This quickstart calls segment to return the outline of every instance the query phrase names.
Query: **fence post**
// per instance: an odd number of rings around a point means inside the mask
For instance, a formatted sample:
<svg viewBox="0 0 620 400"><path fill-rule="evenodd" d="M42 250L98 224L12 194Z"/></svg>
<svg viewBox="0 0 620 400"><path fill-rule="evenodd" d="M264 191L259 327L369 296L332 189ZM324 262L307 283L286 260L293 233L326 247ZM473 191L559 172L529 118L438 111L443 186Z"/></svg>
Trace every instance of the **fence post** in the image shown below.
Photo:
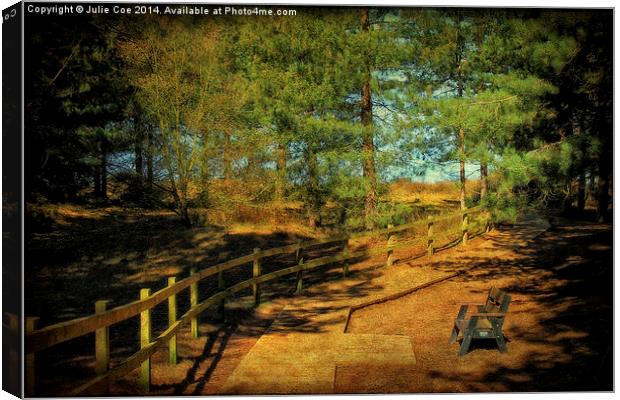
<svg viewBox="0 0 620 400"><path fill-rule="evenodd" d="M142 349L150 344L151 336L150 308L149 310L142 311L140 315L140 344ZM148 392L150 389L150 382L151 374L150 357L141 364L140 385L144 392ZM140 290L140 300L148 298L151 292L147 287Z"/></svg>
<svg viewBox="0 0 620 400"><path fill-rule="evenodd" d="M296 295L300 295L303 291L303 270L299 270L296 275L296 288L295 293ZM303 258L301 258L298 263L298 267L303 265Z"/></svg>
<svg viewBox="0 0 620 400"><path fill-rule="evenodd" d="M197 282L190 284L190 308L193 309L198 303L198 286ZM193 317L190 321L191 329L191 334L192 338L198 338L198 324L197 317ZM190 276L196 274L196 269L191 267L190 272Z"/></svg>
<svg viewBox="0 0 620 400"><path fill-rule="evenodd" d="M297 247L295 255L295 261L297 264L300 260L302 256L302 251L301 244L302 244L301 240L298 240L297 243Z"/></svg>
<svg viewBox="0 0 620 400"><path fill-rule="evenodd" d="M109 367L110 354L109 333L109 327L106 326L95 331L95 356L96 360L95 365L95 371L97 375L103 375L108 371ZM107 306L110 302L110 300L100 300L95 302L95 314L101 314L106 312ZM109 385L107 381L104 388L106 394L109 390Z"/></svg>
<svg viewBox="0 0 620 400"><path fill-rule="evenodd" d="M349 238L347 238L344 243L342 253L345 258L344 260L343 267L343 277L347 276L349 272L349 264L348 260L349 252Z"/></svg>
<svg viewBox="0 0 620 400"><path fill-rule="evenodd" d="M393 251L391 248L393 245L394 240L394 236L392 233L388 233L387 248L387 253L386 266L389 267L393 265L393 260L394 262L393 255ZM389 223L388 228L389 229L393 228L393 225Z"/></svg>
<svg viewBox="0 0 620 400"><path fill-rule="evenodd" d="M295 287L296 287L295 293L296 295L300 295L302 293L303 289L303 273L302 271L298 271L296 275L296 283ZM297 243L298 249L297 247L296 254L296 261L298 265L302 265L303 263L302 251L303 251L301 247L301 240L298 240Z"/></svg>
<svg viewBox="0 0 620 400"><path fill-rule="evenodd" d="M34 396L35 394L36 379L35 364L35 353L31 353L25 355L25 392L26 396ZM26 335L33 332L37 327L39 317L25 317L25 331Z"/></svg>
<svg viewBox="0 0 620 400"><path fill-rule="evenodd" d="M218 290L223 292L226 288L226 284L225 282L223 273L224 271L218 268ZM225 303L226 299L224 296L220 302L218 306L218 312L220 315L222 320L226 319L225 318Z"/></svg>
<svg viewBox="0 0 620 400"><path fill-rule="evenodd" d="M172 294L168 299L168 323L169 327L175 323L177 319L177 309L176 294ZM170 338L169 343L169 363L173 365L177 363L177 335L175 334ZM168 277L168 287L174 286L176 283L176 277Z"/></svg>
<svg viewBox="0 0 620 400"><path fill-rule="evenodd" d="M463 211L462 222L462 233L463 231L462 242L463 246L467 245L468 237L468 215L467 211Z"/></svg>
<svg viewBox="0 0 620 400"><path fill-rule="evenodd" d="M428 216L427 233L427 252L429 257L431 257L434 253L434 249L433 245L434 239L433 240L434 228L432 218L432 216Z"/></svg>
<svg viewBox="0 0 620 400"><path fill-rule="evenodd" d="M254 248L254 252L255 256L253 263L253 278L258 278L261 274L261 266L260 259L258 256L261 250L260 248ZM253 289L254 305L257 306L260 304L260 287L258 283L254 283L252 287Z"/></svg>

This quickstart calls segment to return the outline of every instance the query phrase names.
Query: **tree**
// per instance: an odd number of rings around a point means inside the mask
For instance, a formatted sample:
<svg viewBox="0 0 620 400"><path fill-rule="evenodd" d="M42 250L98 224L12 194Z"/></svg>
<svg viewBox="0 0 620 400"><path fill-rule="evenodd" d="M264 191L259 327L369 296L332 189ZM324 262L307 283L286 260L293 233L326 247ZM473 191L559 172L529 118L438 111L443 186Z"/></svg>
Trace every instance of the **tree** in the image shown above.
<svg viewBox="0 0 620 400"><path fill-rule="evenodd" d="M403 34L412 46L421 51L414 63L411 75L415 76L416 84L425 88L426 94L423 107L430 118L429 125L436 125L435 133L453 135L451 148L447 148L451 155L459 161L460 205L461 209L466 209L465 181L466 183L465 165L467 160L466 143L466 135L469 122L465 120L469 113L463 98L475 96L473 89L468 87L471 81L468 59L473 31L473 13L462 9L448 10L435 10L429 9L405 14L407 24L403 27Z"/></svg>
<svg viewBox="0 0 620 400"><path fill-rule="evenodd" d="M69 16L61 21L33 15L27 33L26 72L30 78L26 81L26 142L29 150L26 175L27 197L29 201L37 200L38 195L53 201L78 201L78 192L92 184L98 197L105 197L105 185L108 173L106 163L108 149L120 147L120 143L113 142L117 136L105 134L111 126L122 121L128 97L128 89L119 72L120 60L115 47L116 34L108 30L103 19L96 17L86 19L76 16ZM66 30L67 24L73 26L79 34Z"/></svg>
<svg viewBox="0 0 620 400"><path fill-rule="evenodd" d="M221 93L227 77L220 63L212 61L218 60L217 53L221 31L218 26L194 25L191 20L161 18L144 26L139 36L123 42L121 51L128 68L128 78L137 89L137 100L141 106L157 124L162 159L169 185L169 190L174 199L176 210L186 225L191 227L192 221L189 213L190 199L190 186L194 179L196 167L200 164L200 157L208 148L208 138L218 127L219 120L213 120L213 111L225 106L228 93ZM202 184L207 184L204 178Z"/></svg>
<svg viewBox="0 0 620 400"><path fill-rule="evenodd" d="M585 188L586 174L596 174L602 171L603 178L599 177L599 219L606 213L609 187L604 183L609 181L611 154L602 149L609 149L608 143L611 117L611 93L609 80L611 75L610 42L610 20L604 12L594 11L579 13L553 10L527 14L509 21L492 43L494 51L488 53L496 64L514 70L526 71L553 85L557 90L547 92L543 99L545 107L530 129L519 138L519 149L536 153L541 161L537 174L550 174L554 179L546 180L545 187L538 188L546 193L545 198L556 199L562 198L565 208L571 207L576 192L578 209L585 207ZM540 177L533 177L534 181L540 181ZM576 181L577 191L573 189Z"/></svg>
<svg viewBox="0 0 620 400"><path fill-rule="evenodd" d="M419 78L418 91L413 97L420 107L411 111L409 116L420 125L430 126L430 135L439 135L439 139L431 141L435 155L441 161L457 160L459 164L460 198L461 209L466 205L465 183L466 179L465 167L468 162L480 164L481 186L481 198L488 192L488 168L499 161L506 148L512 146L519 131L532 131L536 120L545 120L550 114L544 105L545 97L557 92L555 86L547 81L548 76L538 76L527 62L537 64L539 68L551 69L553 65L560 65L568 59L573 48L570 41L559 41L561 47L547 53L548 58L540 60L540 49L545 46L551 34L541 27L541 22L513 11L482 11L458 10L425 10L404 30L413 45L422 50L413 67L413 75Z"/></svg>
<svg viewBox="0 0 620 400"><path fill-rule="evenodd" d="M585 189L586 173L589 168L592 174L598 174L597 203L597 218L601 223L608 218L607 212L608 208L613 156L611 148L612 116L612 64L611 52L613 31L610 13L599 11L591 11L577 17L566 13L553 14L559 33L573 36L577 43L577 49L570 63L566 65L560 78L560 83L562 98L555 99L559 106L563 105L571 111L565 120L572 134L577 136L575 149L578 156L578 208L582 210L585 204Z"/></svg>
<svg viewBox="0 0 620 400"><path fill-rule="evenodd" d="M370 49L366 47L362 57L363 80L361 94L361 113L362 135L363 175L366 188L365 201L365 211L366 225L369 230L374 227L377 209L377 181L374 156L375 150L374 145L371 77L373 65L370 60ZM361 31L364 36L370 35L370 20L368 7L362 7L360 10L360 19Z"/></svg>
<svg viewBox="0 0 620 400"><path fill-rule="evenodd" d="M359 104L360 108L362 169L364 189L364 216L366 228L371 229L377 226L377 209L379 201L378 189L377 144L381 139L390 141L386 135L382 135L381 126L375 120L377 109L384 114L390 108L386 105L391 102L389 91L394 89L394 79L402 63L406 58L406 47L401 43L393 26L397 16L396 10L362 7L359 11L359 32L351 38L354 51L351 56L354 76L361 88Z"/></svg>
<svg viewBox="0 0 620 400"><path fill-rule="evenodd" d="M264 134L271 138L271 155L274 167L274 193L276 198L281 200L288 181L294 183L298 190L299 197L304 201L310 226L321 225L320 211L325 202L327 185L324 172L328 170L327 160L324 155L338 148L344 150L342 138L348 128L342 124L349 119L354 105L347 101L354 84L350 76L349 43L351 34L346 28L352 25L354 14L346 10L327 13L323 10L315 9L293 19L283 19L272 24L252 21L242 28L237 48L247 74L254 83L255 92L251 100L255 122ZM344 151L341 156L347 157Z"/></svg>

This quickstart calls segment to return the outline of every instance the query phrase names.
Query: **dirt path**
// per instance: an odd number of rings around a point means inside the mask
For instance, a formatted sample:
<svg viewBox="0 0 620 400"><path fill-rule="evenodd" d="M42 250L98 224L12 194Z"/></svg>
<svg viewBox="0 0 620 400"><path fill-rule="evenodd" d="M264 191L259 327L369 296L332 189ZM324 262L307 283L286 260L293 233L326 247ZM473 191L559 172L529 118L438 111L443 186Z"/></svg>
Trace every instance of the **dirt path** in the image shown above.
<svg viewBox="0 0 620 400"><path fill-rule="evenodd" d="M367 378L362 382L344 379L336 382L336 392L465 392L488 391L589 391L612 390L612 266L611 227L596 225L560 225L542 234L526 246L514 245L511 232L499 232L479 247L479 251L491 256L485 266L457 278L394 301L362 309L353 314L348 331L354 333L401 334L411 338L417 361L416 367L391 372L398 378L391 380L375 370L359 366L353 373L365 372ZM510 350L506 355L498 352L493 341L474 341L470 352L462 358L457 357L458 345L447 345L447 339L460 302L481 302L492 285L507 290L513 297L504 328Z"/></svg>
<svg viewBox="0 0 620 400"><path fill-rule="evenodd" d="M352 280L314 285L304 297L296 299L287 306L226 381L222 389L224 393L339 393L503 391L510 390L576 390L608 387L607 364L611 359L609 352L611 318L604 313L612 308L606 293L594 299L577 299L580 293L561 294L569 283L566 276L558 276L568 265L577 268L569 274L595 274L585 278L597 280L610 270L611 245L605 244L610 235L610 227L593 225L549 227L547 222L528 215L523 221L510 229L500 230L463 248L455 249L432 261L424 260L372 271L360 269ZM487 343L476 343L471 354L461 360L456 356L457 348L446 343L459 302L481 300L490 286L497 286L512 292L514 299L506 329L511 349L509 354L503 355ZM366 308L354 313L347 334L343 333L348 306L399 291L456 270L468 269L476 267L462 276L394 301ZM600 333L593 342L589 331L557 321L558 316L570 315L576 307L585 313L588 306L597 307ZM579 354L587 354L597 375L589 382L578 379L580 368L585 361ZM582 257L590 249L597 252L594 260ZM559 375L552 381L547 380L548 369ZM586 249L574 246L585 242L591 243Z"/></svg>
<svg viewBox="0 0 620 400"><path fill-rule="evenodd" d="M611 387L611 252L611 227L557 220L554 227L535 216L529 216L520 223L471 240L467 247L457 246L432 256L412 257L420 248L396 251L397 264L384 268L384 256L351 265L351 274L344 280L338 266L304 276L305 292L299 297L276 297L274 293L291 293L295 283L288 278L266 290L263 304L254 312L248 311L249 298L241 298L228 310L226 323L215 324L208 320L201 324L201 339L190 339L187 328L179 336L179 364L168 366L166 351L154 355L151 395L189 395L269 393L349 393L582 390L607 389ZM474 343L469 354L460 360L457 356L458 345L447 345L451 324L460 302L481 300L492 284L510 291L514 299L506 325L509 353L504 355L483 343ZM395 300L362 309L353 313L347 334L344 329L349 307L391 294L458 271L471 270L460 277ZM111 395L136 395L137 370L112 386ZM586 379L578 373L585 367L597 372L593 378Z"/></svg>

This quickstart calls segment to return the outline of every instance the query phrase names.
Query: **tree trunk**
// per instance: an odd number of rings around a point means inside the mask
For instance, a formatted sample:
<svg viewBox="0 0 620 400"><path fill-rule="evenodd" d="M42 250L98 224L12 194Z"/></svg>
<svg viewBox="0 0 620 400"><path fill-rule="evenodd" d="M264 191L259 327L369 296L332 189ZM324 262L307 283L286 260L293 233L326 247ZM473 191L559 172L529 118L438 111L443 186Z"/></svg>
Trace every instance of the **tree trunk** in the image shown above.
<svg viewBox="0 0 620 400"><path fill-rule="evenodd" d="M377 182L374 155L373 113L372 107L371 78L371 70L367 54L366 59L365 72L361 94L361 114L363 151L363 174L366 194L365 199L365 220L367 229L373 229L376 225L377 201ZM370 24L368 7L361 8L360 20L362 33L369 35Z"/></svg>
<svg viewBox="0 0 620 400"><path fill-rule="evenodd" d="M259 165L258 156L254 153L253 152L247 155L247 162L246 173L248 177L256 177L258 174Z"/></svg>
<svg viewBox="0 0 620 400"><path fill-rule="evenodd" d="M580 212L583 212L585 207L586 189L586 173L585 169L582 169L579 176L578 181L578 192L577 207Z"/></svg>
<svg viewBox="0 0 620 400"><path fill-rule="evenodd" d="M143 148L144 135L143 134L143 128L144 127L140 126L136 128L136 135L134 143L134 164L136 172L140 177L144 176Z"/></svg>
<svg viewBox="0 0 620 400"><path fill-rule="evenodd" d="M587 191L586 198L598 199L597 198L597 175L593 170L590 175L589 183L587 186Z"/></svg>
<svg viewBox="0 0 620 400"><path fill-rule="evenodd" d="M609 163L605 156L606 151L603 151L599 159L598 189L597 219L599 223L606 222L607 218L608 205L609 201L609 197L610 179L611 181Z"/></svg>
<svg viewBox="0 0 620 400"><path fill-rule="evenodd" d="M184 225L188 228L192 226L191 216L190 218L189 212L186 194L180 193L175 181L171 178L172 192L173 198L179 215Z"/></svg>
<svg viewBox="0 0 620 400"><path fill-rule="evenodd" d="M311 227L319 227L321 224L320 208L321 210L321 196L318 175L318 163L315 151L308 145L307 153L308 177L308 222Z"/></svg>
<svg viewBox="0 0 620 400"><path fill-rule="evenodd" d="M232 157L231 150L232 152L231 145L231 133L228 131L224 131L224 146L223 151L224 151L223 155L224 179L228 180L232 179Z"/></svg>
<svg viewBox="0 0 620 400"><path fill-rule="evenodd" d="M154 149L153 136L150 126L147 133L147 144L146 165L147 181L149 188L152 188L154 175L153 166L153 157Z"/></svg>
<svg viewBox="0 0 620 400"><path fill-rule="evenodd" d="M108 146L107 142L104 137L101 141L100 170L101 190L100 194L102 199L107 199L107 160Z"/></svg>
<svg viewBox="0 0 620 400"><path fill-rule="evenodd" d="M460 177L460 204L461 210L466 210L466 195L465 186L466 182L465 167L465 133L464 128L460 127L458 134L459 155ZM457 37L457 47L455 56L457 72L457 93L459 98L463 97L462 63L462 45L463 39L459 29ZM463 16L459 13L458 23L459 27Z"/></svg>
<svg viewBox="0 0 620 400"><path fill-rule="evenodd" d="M96 165L93 171L94 190L94 194L95 198L100 198L101 196L101 179L100 166Z"/></svg>
<svg viewBox="0 0 620 400"><path fill-rule="evenodd" d="M597 211L597 218L598 222L607 222L609 217L608 213L609 199L610 199L609 192L612 183L613 169L613 144L610 140L613 136L613 132L612 111L603 106L599 111L599 120L595 127L601 142L601 149L598 158L598 178Z"/></svg>
<svg viewBox="0 0 620 400"><path fill-rule="evenodd" d="M581 128L577 122L577 118L574 113L572 113L567 124L567 133L571 136L576 135L579 145L579 163L578 168L580 172L577 181L577 208L580 213L585 209L586 186L586 168L588 164L586 143L583 137Z"/></svg>
<svg viewBox="0 0 620 400"><path fill-rule="evenodd" d="M460 127L458 134L459 154L460 180L460 204L461 210L466 210L466 194L465 187L466 183L465 164L465 133L464 128ZM457 86L458 93L458 97L463 97L463 85L462 81L461 72L460 59L458 60L458 64L459 62L457 75L458 77L458 88Z"/></svg>
<svg viewBox="0 0 620 400"><path fill-rule="evenodd" d="M566 194L562 205L564 213L569 213L571 209L573 201L572 181L566 185Z"/></svg>
<svg viewBox="0 0 620 400"><path fill-rule="evenodd" d="M480 203L482 204L483 200L486 196L488 192L488 164L486 161L480 163ZM486 28L489 22L487 18L483 16L483 19L477 21L478 28L476 32L476 43L477 49L475 50L479 52L483 49L485 33ZM484 81L480 80L476 90L477 95L482 92L484 87ZM462 92L462 86L461 89Z"/></svg>
<svg viewBox="0 0 620 400"><path fill-rule="evenodd" d="M182 219L184 226L188 227L188 228L192 227L192 222L189 213L188 206L186 202L182 202L180 208L181 219Z"/></svg>
<svg viewBox="0 0 620 400"><path fill-rule="evenodd" d="M481 202L487 194L488 190L488 167L487 163L481 163L480 166L480 196Z"/></svg>
<svg viewBox="0 0 620 400"><path fill-rule="evenodd" d="M459 128L459 156L460 178L460 206L461 210L466 210L466 193L465 189L466 179L465 171L464 142L464 137L465 133L463 128Z"/></svg>
<svg viewBox="0 0 620 400"><path fill-rule="evenodd" d="M277 169L277 175L275 191L275 199L278 201L282 201L285 196L285 189L287 181L287 172L286 168L287 160L286 148L284 144L278 142L277 153L277 159L276 163Z"/></svg>

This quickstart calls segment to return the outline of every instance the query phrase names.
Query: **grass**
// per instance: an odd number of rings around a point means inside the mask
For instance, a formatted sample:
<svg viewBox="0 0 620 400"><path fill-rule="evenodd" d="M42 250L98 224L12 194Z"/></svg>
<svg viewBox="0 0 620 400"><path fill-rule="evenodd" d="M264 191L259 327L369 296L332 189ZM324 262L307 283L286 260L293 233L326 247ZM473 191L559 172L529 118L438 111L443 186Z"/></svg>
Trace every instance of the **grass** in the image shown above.
<svg viewBox="0 0 620 400"><path fill-rule="evenodd" d="M426 183L412 182L405 180L397 180L389 185L388 193L384 196L386 200L397 203L402 203L415 204L421 207L446 208L453 208L453 204L459 200L459 187L457 182L444 181L433 183ZM466 193L468 196L479 193L479 181L475 180L468 180L466 183Z"/></svg>

